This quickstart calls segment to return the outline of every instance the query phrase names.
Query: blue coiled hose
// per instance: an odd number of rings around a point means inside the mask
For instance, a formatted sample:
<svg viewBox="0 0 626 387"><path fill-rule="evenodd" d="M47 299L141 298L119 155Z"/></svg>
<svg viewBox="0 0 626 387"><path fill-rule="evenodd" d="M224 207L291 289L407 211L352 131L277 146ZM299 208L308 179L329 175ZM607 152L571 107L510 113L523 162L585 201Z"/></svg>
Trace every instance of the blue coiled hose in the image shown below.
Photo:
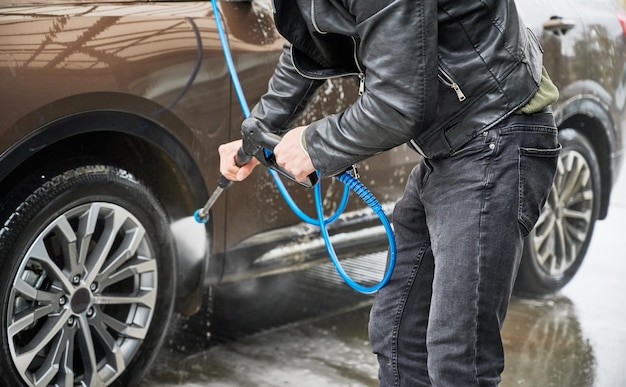
<svg viewBox="0 0 626 387"><path fill-rule="evenodd" d="M396 245L393 230L380 204L369 190L358 179L345 172L335 178L345 184L341 202L334 214L328 218L324 218L323 203L321 195L321 183L316 184L314 188L317 219L310 217L298 207L285 187L279 175L276 171L269 169L277 187L292 211L305 222L319 226L327 250L332 262L342 279L355 290L367 294L374 293L386 285L392 274L395 265ZM344 270L335 252L328 233L327 226L339 217L347 205L350 190L356 193L372 210L380 219L386 231L389 245L387 264L383 277L377 284L367 287L355 282ZM219 36L229 73L245 118L249 118L250 112L233 61L216 0L211 0Z"/></svg>
<svg viewBox="0 0 626 387"><path fill-rule="evenodd" d="M355 290L367 294L374 293L387 284L392 274L395 265L396 245L393 230L380 204L370 191L357 179L348 173L345 172L335 178L343 183L348 188L357 194L378 216L386 231L389 247L387 266L383 277L380 282L372 286L368 287L362 285L354 281L344 270L337 257L329 237L327 229L324 224L324 219L320 183L315 186L315 199L321 234L332 262L342 279L351 287Z"/></svg>

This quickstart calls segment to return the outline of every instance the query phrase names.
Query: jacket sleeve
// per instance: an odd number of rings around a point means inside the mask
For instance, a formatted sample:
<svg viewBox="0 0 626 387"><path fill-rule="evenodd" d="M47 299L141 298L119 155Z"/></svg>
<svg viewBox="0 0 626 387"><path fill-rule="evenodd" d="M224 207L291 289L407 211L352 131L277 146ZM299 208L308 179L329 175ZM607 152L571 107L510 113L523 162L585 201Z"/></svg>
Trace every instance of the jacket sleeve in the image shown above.
<svg viewBox="0 0 626 387"><path fill-rule="evenodd" d="M437 1L398 0L374 1L344 0L345 7L355 19L357 33L360 40L359 56L364 67L365 92L344 111L324 118L309 125L306 130L307 149L316 168L324 175L335 175L344 171L352 164L378 153L407 142L425 129L435 113L437 102Z"/></svg>
<svg viewBox="0 0 626 387"><path fill-rule="evenodd" d="M249 119L245 120L247 125L255 125L255 120L260 120L275 133L282 134L291 129L295 121L302 112L316 91L324 82L323 80L314 80L303 77L296 71L292 63L290 44L285 44L274 73L270 79L267 91L253 108Z"/></svg>

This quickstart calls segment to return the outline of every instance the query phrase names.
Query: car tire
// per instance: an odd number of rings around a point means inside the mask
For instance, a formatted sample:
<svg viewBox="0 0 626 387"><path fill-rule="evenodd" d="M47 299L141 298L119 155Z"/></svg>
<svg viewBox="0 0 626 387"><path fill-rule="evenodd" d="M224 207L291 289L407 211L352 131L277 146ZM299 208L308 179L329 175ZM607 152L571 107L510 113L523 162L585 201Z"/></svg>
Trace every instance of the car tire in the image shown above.
<svg viewBox="0 0 626 387"><path fill-rule="evenodd" d="M149 189L124 169L96 163L87 165L83 163L64 167L52 167L14 182L12 190L0 206L0 216L5 222L0 231L0 290L1 306L0 384L10 386L82 385L89 386L131 386L139 380L154 359L162 342L171 317L175 290L175 267L165 212Z"/></svg>
<svg viewBox="0 0 626 387"><path fill-rule="evenodd" d="M574 129L564 129L559 132L562 149L553 187L537 223L527 238L515 288L517 295L534 297L550 294L563 288L574 276L583 262L592 236L600 205L600 176L599 165L591 144L584 136Z"/></svg>

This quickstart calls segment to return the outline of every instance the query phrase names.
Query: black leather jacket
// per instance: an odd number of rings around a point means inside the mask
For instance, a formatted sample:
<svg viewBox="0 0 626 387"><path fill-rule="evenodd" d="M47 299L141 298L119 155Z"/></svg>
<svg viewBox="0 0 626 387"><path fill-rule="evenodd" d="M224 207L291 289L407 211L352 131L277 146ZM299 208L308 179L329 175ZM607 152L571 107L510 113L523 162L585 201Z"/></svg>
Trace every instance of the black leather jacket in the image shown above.
<svg viewBox="0 0 626 387"><path fill-rule="evenodd" d="M243 125L255 125L256 120L260 120L277 132L288 131L315 91L327 78L351 75L360 77L362 93L355 102L344 111L326 117L309 125L305 134L307 149L315 167L324 175L336 175L361 160L409 141L423 156L431 158L451 155L470 139L521 107L534 95L540 81L542 52L538 41L520 20L513 0L444 0L432 1L396 0L274 0L274 15L277 29L290 44L286 45L266 93L252 111L251 117Z"/></svg>

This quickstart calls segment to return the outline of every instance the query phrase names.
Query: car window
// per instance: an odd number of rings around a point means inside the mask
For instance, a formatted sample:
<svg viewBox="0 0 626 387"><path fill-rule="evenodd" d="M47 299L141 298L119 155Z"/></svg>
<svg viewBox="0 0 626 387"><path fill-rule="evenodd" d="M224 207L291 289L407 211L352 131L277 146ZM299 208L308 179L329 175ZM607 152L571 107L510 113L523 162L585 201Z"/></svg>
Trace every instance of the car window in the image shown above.
<svg viewBox="0 0 626 387"><path fill-rule="evenodd" d="M544 64L556 85L561 88L568 84L571 80L576 78L583 79L588 78L586 74L573 75L574 72L587 71L583 68L575 69L577 61L585 64L587 53L581 53L577 43L584 40L585 32L585 23L568 0L518 0L517 2L520 14L526 23L540 40L544 50Z"/></svg>

